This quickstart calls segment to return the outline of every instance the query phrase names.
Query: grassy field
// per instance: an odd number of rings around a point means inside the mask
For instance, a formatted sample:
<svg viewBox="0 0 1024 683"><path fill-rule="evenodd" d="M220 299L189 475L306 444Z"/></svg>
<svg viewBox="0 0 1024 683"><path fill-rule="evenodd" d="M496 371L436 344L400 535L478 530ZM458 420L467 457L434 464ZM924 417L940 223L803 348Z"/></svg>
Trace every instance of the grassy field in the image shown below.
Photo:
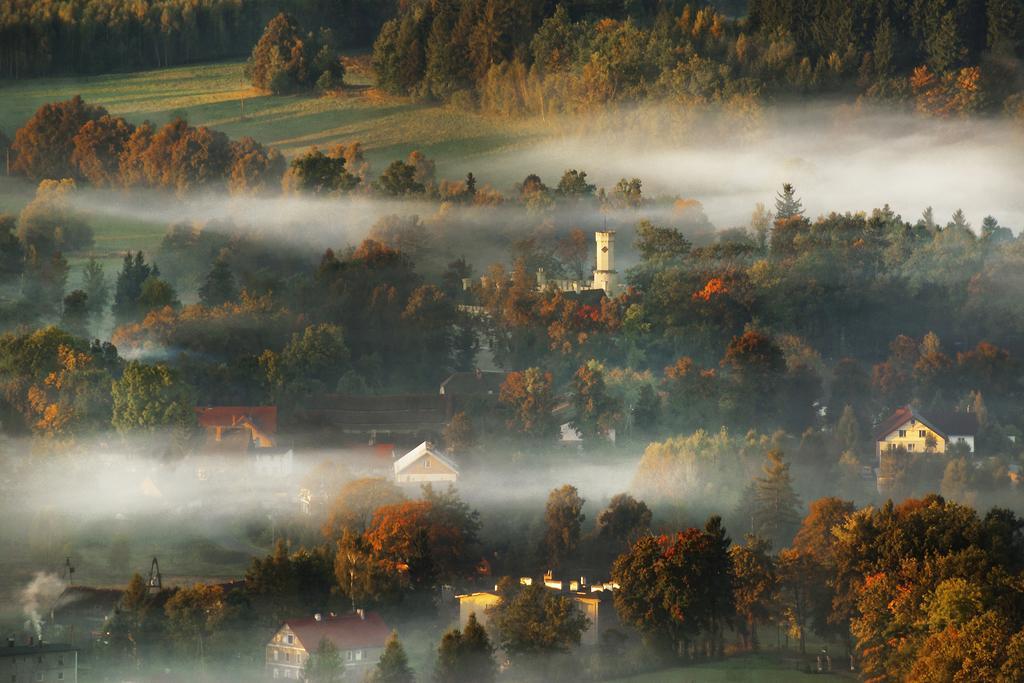
<svg viewBox="0 0 1024 683"><path fill-rule="evenodd" d="M176 116L186 117L191 124L214 127L234 138L247 135L291 155L311 145L325 146L337 142L362 141L376 170L418 148L436 161L440 176L461 178L474 157L490 155L535 140L542 130L538 122L490 118L470 112L388 96L375 88L362 60L352 60L346 80L350 85L336 96L318 97L304 95L270 96L251 89L243 76L244 62L228 62L152 71L78 78L50 78L0 82L0 128L11 136L41 104L79 94L86 100L137 123L146 120L161 124Z"/></svg>
<svg viewBox="0 0 1024 683"><path fill-rule="evenodd" d="M787 683L805 681L831 681L848 680L848 677L837 674L818 674L800 670L796 661L783 661L765 654L734 656L719 662L694 666L679 667L621 679L615 679L615 683ZM833 666L841 668L842 662L840 657L833 661Z"/></svg>
<svg viewBox="0 0 1024 683"><path fill-rule="evenodd" d="M362 141L374 173L378 173L391 161L418 149L435 161L439 177L462 178L478 159L492 169L502 152L535 143L548 129L541 122L493 118L457 109L388 96L375 87L363 57L349 60L346 90L325 98L308 95L272 96L253 90L244 79L244 62L236 61L123 74L112 74L81 78L44 78L16 81L0 80L0 129L10 137L42 104L78 95L136 123L147 120L160 125L180 115L192 124L213 127L234 138L248 135L291 156L313 145L324 147L340 142ZM82 262L95 255L109 272L117 269L125 250L155 251L167 229L165 222L86 218L95 233L95 247L87 254L71 254L71 288L79 282ZM18 213L34 194L34 185L22 179L0 176L0 212ZM510 168L506 174L485 179L504 189L516 176Z"/></svg>

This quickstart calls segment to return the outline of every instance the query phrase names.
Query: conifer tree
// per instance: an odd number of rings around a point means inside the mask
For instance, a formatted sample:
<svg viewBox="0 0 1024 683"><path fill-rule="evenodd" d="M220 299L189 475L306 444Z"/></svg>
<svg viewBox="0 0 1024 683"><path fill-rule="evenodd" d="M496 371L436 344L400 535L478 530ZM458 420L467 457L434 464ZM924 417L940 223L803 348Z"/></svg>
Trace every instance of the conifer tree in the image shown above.
<svg viewBox="0 0 1024 683"><path fill-rule="evenodd" d="M461 632L457 629L453 629L444 635L438 649L438 660L433 679L438 683L489 683L495 679L496 665L494 658L494 649L485 629L477 621L475 614L470 614L465 629Z"/></svg>
<svg viewBox="0 0 1024 683"><path fill-rule="evenodd" d="M91 258L83 269L82 288L87 296L87 302L90 313L94 315L102 314L109 303L110 295L110 290L103 267L95 258Z"/></svg>
<svg viewBox="0 0 1024 683"><path fill-rule="evenodd" d="M222 256L217 258L199 291L200 300L206 307L216 307L233 300L237 297L238 293L234 276L226 259Z"/></svg>
<svg viewBox="0 0 1024 683"><path fill-rule="evenodd" d="M16 224L14 217L9 214L0 214L0 284L16 283L24 270L25 252L23 245L17 236L15 228Z"/></svg>
<svg viewBox="0 0 1024 683"><path fill-rule="evenodd" d="M775 206L776 220L780 221L803 214L802 202L795 196L795 189L793 185L789 183L784 183L781 192L777 194Z"/></svg>
<svg viewBox="0 0 1024 683"><path fill-rule="evenodd" d="M303 671L304 679L309 683L335 683L344 679L344 665L337 647L328 638L322 638L316 650L308 658Z"/></svg>
<svg viewBox="0 0 1024 683"><path fill-rule="evenodd" d="M788 545L799 524L801 503L793 487L789 469L790 465L785 461L783 453L777 449L773 449L767 455L763 470L763 476L756 478L754 484L754 504L753 519L756 534L771 541L774 547L780 548Z"/></svg>
<svg viewBox="0 0 1024 683"><path fill-rule="evenodd" d="M414 683L414 674L408 663L408 659L403 647L397 636L397 632L393 631L386 644L382 655L370 677L371 683Z"/></svg>

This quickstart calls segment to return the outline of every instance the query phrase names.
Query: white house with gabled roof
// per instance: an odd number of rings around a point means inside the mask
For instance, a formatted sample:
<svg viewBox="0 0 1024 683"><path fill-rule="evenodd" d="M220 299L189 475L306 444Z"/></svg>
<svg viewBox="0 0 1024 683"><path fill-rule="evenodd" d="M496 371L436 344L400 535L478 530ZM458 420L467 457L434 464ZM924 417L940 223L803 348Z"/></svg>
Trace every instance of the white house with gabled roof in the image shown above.
<svg viewBox="0 0 1024 683"><path fill-rule="evenodd" d="M449 457L438 450L434 449L431 443L425 441L401 458L394 462L394 476L397 483L457 482L459 475L458 465Z"/></svg>

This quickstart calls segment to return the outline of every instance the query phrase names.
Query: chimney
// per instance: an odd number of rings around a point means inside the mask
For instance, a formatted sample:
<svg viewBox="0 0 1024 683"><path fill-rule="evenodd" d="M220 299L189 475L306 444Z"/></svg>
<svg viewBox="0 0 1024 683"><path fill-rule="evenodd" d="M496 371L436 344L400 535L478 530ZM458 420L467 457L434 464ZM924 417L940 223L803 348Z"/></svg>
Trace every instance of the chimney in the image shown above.
<svg viewBox="0 0 1024 683"><path fill-rule="evenodd" d="M365 612L363 608L357 608L356 613L359 617L361 620L365 620Z"/></svg>
<svg viewBox="0 0 1024 683"><path fill-rule="evenodd" d="M314 618L316 622L321 622L323 618L321 613L314 613Z"/></svg>

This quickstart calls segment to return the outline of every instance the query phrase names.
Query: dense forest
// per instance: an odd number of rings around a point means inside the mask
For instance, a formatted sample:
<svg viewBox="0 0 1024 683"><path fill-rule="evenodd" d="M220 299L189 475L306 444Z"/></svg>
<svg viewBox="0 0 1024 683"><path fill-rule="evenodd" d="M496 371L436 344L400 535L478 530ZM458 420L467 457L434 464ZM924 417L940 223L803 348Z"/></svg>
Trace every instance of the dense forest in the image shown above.
<svg viewBox="0 0 1024 683"><path fill-rule="evenodd" d="M738 107L746 97L790 97L810 93L849 93L882 100L916 99L919 107L936 113L961 112L1020 105L1018 94L1020 50L1024 36L1024 6L1018 0L889 2L825 0L810 2L750 1L747 16L732 18L717 9L671 3L640 5L635 10L594 16L569 3L438 0L405 4L399 16L385 23L374 46L374 60L382 87L396 93L456 101L463 106L477 101L485 110L507 113L524 112L582 111L610 103L650 98L676 103L731 102Z"/></svg>
<svg viewBox="0 0 1024 683"><path fill-rule="evenodd" d="M369 46L381 24L393 11L393 3L382 0L287 0L271 3L255 0L138 0L132 3L119 0L72 0L67 2L24 0L7 0L0 5L0 75L13 78L55 74L87 74L163 67L249 55L269 19L281 11L291 12L306 26L330 29L339 44L349 48Z"/></svg>

